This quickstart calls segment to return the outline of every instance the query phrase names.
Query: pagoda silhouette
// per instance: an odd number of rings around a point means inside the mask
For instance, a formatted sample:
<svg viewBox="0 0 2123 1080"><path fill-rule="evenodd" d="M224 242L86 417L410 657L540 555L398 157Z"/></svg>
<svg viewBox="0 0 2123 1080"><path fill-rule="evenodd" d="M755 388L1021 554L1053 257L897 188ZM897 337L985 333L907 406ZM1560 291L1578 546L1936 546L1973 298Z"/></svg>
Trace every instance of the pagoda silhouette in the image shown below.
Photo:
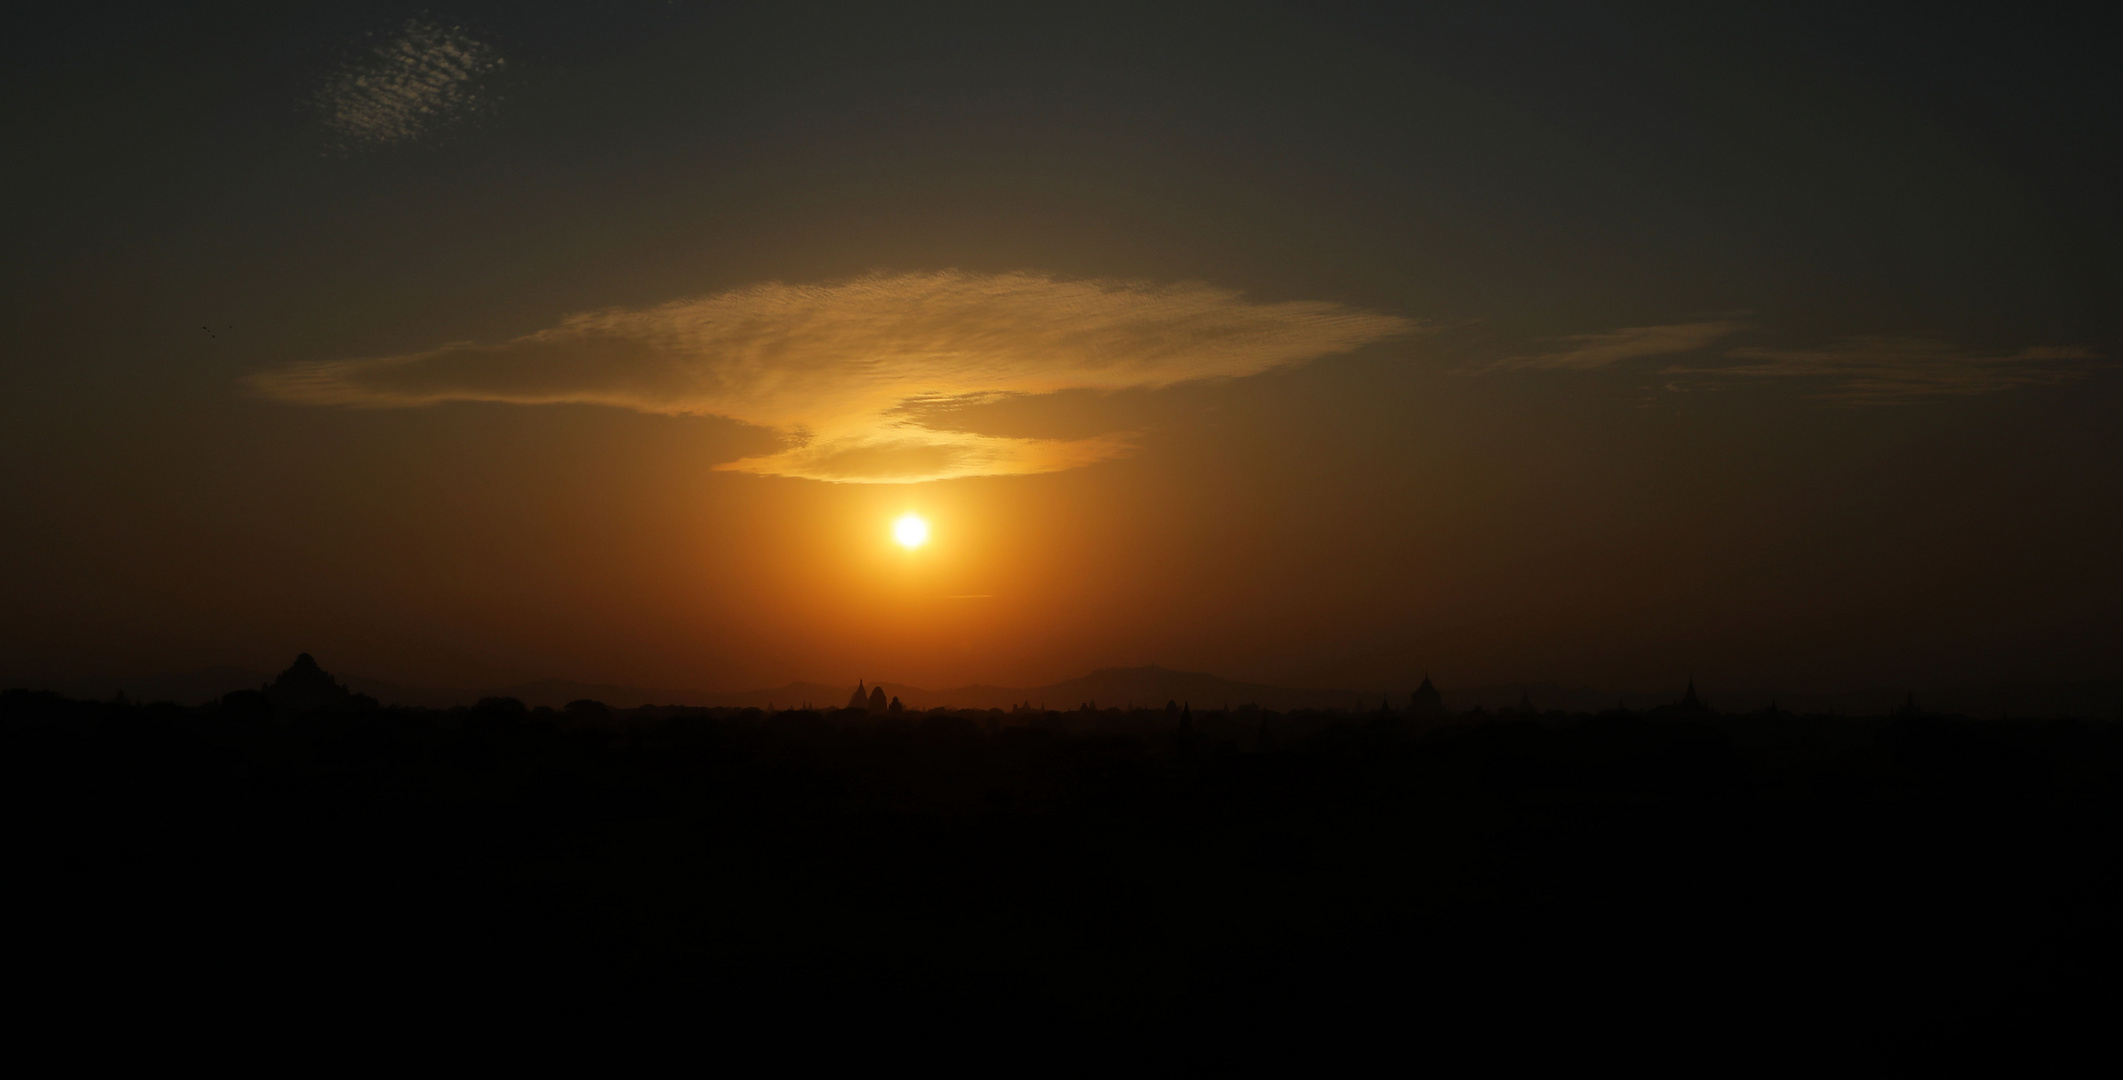
<svg viewBox="0 0 2123 1080"><path fill-rule="evenodd" d="M888 699L881 686L868 688L860 679L858 685L852 694L845 709L862 711L875 715L884 715L889 709Z"/></svg>
<svg viewBox="0 0 2123 1080"><path fill-rule="evenodd" d="M354 693L321 668L311 655L304 651L271 682L262 687L260 692L276 711L284 713L338 712L376 706L375 699Z"/></svg>
<svg viewBox="0 0 2123 1080"><path fill-rule="evenodd" d="M1692 675L1688 679L1684 695L1680 701L1667 709L1672 715L1684 717L1700 717L1714 715L1715 711L1698 697Z"/></svg>
<svg viewBox="0 0 2123 1080"><path fill-rule="evenodd" d="M1410 695L1410 713L1417 716L1435 716L1442 715L1444 711L1441 694L1434 686L1426 670L1421 685Z"/></svg>

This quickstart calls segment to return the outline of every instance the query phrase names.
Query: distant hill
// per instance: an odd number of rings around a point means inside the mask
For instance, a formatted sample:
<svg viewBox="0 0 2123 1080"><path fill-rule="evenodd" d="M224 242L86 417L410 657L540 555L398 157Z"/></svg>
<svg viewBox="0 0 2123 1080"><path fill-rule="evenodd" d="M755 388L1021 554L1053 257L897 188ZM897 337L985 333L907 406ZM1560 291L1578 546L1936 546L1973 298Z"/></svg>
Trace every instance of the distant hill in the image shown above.
<svg viewBox="0 0 2123 1080"><path fill-rule="evenodd" d="M1272 709L1377 705L1378 695L1335 690L1303 690L1239 682L1204 673L1174 671L1153 665L1147 667L1104 669L1083 677L1038 687L969 686L937 690L894 682L872 683L911 708L1005 708L1028 701L1055 709L1072 709L1094 700L1101 706L1161 706L1170 699L1206 708L1253 703ZM517 697L530 705L559 707L569 701L588 698L616 707L632 707L644 704L794 708L807 704L820 709L844 706L855 688L799 681L779 687L740 691L678 690L546 680L483 692L488 695Z"/></svg>
<svg viewBox="0 0 2123 1080"><path fill-rule="evenodd" d="M122 692L130 699L142 702L166 701L188 706L208 703L236 690L256 690L273 680L274 674L233 666L217 666L196 671L143 676L95 677L66 680L10 683L32 689L53 691L73 698L103 700ZM483 694L473 691L413 688L357 675L337 676L353 693L369 695L386 704L444 708L476 701Z"/></svg>
<svg viewBox="0 0 2123 1080"><path fill-rule="evenodd" d="M2123 680L2113 679L2060 683L2024 683L1980 688L1916 689L1913 694L1920 710L1982 718L2064 716L2123 719ZM1661 693L1624 692L1564 687L1554 683L1517 683L1460 689L1441 687L1445 705L1456 712L1480 706L1491 711L1529 701L1539 711L1596 712L1620 706L1640 710L1673 703L1682 696L1684 681ZM1785 711L1876 717L1902 706L1911 690L1880 688L1826 694L1784 692L1751 688L1737 690L1698 684L1698 694L1711 708L1728 712L1755 712L1773 703Z"/></svg>
<svg viewBox="0 0 2123 1080"><path fill-rule="evenodd" d="M41 683L33 682L22 684L31 689L47 690L83 700L107 700L122 692L131 700L142 702L169 701L192 706L216 700L229 692L242 689L256 690L272 680L272 674L233 666L218 666L193 672L131 677L93 677Z"/></svg>
<svg viewBox="0 0 2123 1080"><path fill-rule="evenodd" d="M1265 709L1377 706L1379 695L1341 690L1288 688L1234 681L1206 673L1178 671L1152 666L1102 669L1082 677L1037 687L1017 688L978 685L935 691L912 688L896 691L887 683L887 693L900 693L910 706L925 708L938 705L961 708L1007 707L1025 702L1057 710L1073 709L1093 701L1100 707L1160 707L1168 701L1190 703L1197 708L1237 707L1254 703ZM1394 696L1405 705L1406 689Z"/></svg>
<svg viewBox="0 0 2123 1080"><path fill-rule="evenodd" d="M616 708L658 705L797 708L806 703L818 708L838 707L846 703L853 687L836 687L802 681L776 688L746 691L681 690L585 683L562 680L543 680L486 691L479 696L514 696L532 707L547 706L558 708L574 700L595 700Z"/></svg>
<svg viewBox="0 0 2123 1080"><path fill-rule="evenodd" d="M1397 708L1405 707L1411 686L1371 691L1279 687L1153 666L1102 669L1085 676L1036 687L977 685L937 690L890 682L876 684L911 708L1004 708L1023 703L1066 711L1094 701L1101 707L1160 707L1169 699L1205 709L1252 704L1278 711L1302 708L1377 708L1385 697ZM835 708L845 704L854 687L809 682L745 691L667 689L550 679L488 689L419 688L334 672L349 689L387 704L448 709L491 696L514 697L533 707L558 707L586 698L620 709L648 705ZM2063 683L2024 683L1993 687L1914 691L1919 709L1979 717L2064 715L2123 719L2123 678ZM8 683L85 699L109 699L121 691L135 701L202 705L235 690L257 689L273 679L271 674L231 665L184 673ZM1526 700L1540 711L1598 712L1618 705L1640 710L1677 702L1686 683L1681 681L1661 692L1625 692L1567 687L1554 683L1515 683L1466 688L1440 685L1445 706L1452 711L1514 707ZM1698 685L1704 702L1721 711L1753 712L1774 701L1786 711L1834 713L1851 716L1881 715L1902 704L1909 690L1876 689L1833 694L1804 694Z"/></svg>
<svg viewBox="0 0 2123 1080"><path fill-rule="evenodd" d="M1056 709L1072 709L1094 700L1101 706L1160 706L1168 700L1190 702L1203 709L1252 703L1272 709L1377 705L1378 695L1335 690L1303 690L1240 682L1204 673L1175 671L1154 666L1106 669L1078 678L1038 687L970 686L938 690L890 682L877 684L912 708L1004 708L1027 701ZM550 679L485 689L416 688L365 677L334 674L352 691L373 697L384 704L444 708L467 705L489 696L515 697L531 706L561 707L573 700L590 699L620 708L654 705L835 708L845 704L854 688L802 681L771 688L737 691L657 688ZM272 680L272 674L235 667L218 667L195 672L141 677L81 679L32 686L82 698L109 698L122 690L134 700L202 704L235 690L255 689Z"/></svg>

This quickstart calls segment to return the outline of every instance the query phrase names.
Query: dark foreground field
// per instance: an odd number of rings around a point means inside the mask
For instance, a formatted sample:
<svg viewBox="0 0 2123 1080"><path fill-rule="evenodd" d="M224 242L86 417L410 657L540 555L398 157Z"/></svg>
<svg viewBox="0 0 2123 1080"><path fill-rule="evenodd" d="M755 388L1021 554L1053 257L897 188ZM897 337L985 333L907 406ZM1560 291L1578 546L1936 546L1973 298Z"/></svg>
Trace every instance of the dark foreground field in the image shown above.
<svg viewBox="0 0 2123 1080"><path fill-rule="evenodd" d="M0 696L13 980L62 1012L302 1022L616 1013L730 1037L771 1031L1036 1032L1048 1040L1135 1033L1225 1050L1341 1035L1439 1044L1500 1025L1531 1044L1564 1036L1673 1045L1678 1033L1733 1032L1732 1058L1835 1036L1858 1054L1900 1055L1994 1031L2070 1032L2108 1021L2117 977L2123 726L2110 722L1634 714L1579 716L1093 712L820 713L701 709L527 711L507 700L455 712L378 709L357 701L306 713L249 693L203 709L83 702L15 691Z"/></svg>

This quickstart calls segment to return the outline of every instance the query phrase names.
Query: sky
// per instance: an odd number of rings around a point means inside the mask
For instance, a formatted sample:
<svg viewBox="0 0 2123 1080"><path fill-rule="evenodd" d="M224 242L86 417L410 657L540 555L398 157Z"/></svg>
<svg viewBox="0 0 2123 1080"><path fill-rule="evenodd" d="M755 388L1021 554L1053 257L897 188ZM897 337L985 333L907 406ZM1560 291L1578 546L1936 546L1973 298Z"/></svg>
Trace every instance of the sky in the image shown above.
<svg viewBox="0 0 2123 1080"><path fill-rule="evenodd" d="M1274 685L1397 689L1539 680L1620 690L1698 684L1811 692L2123 677L2123 367L2122 72L2107 53L2123 18L2089 6L1780 4L518 4L74 4L0 15L7 79L0 423L0 678L19 682L235 665L273 671L304 650L334 669L421 687L552 679L733 690L798 681L1034 685L1150 662ZM928 518L932 541L910 553L890 532L904 512Z"/></svg>

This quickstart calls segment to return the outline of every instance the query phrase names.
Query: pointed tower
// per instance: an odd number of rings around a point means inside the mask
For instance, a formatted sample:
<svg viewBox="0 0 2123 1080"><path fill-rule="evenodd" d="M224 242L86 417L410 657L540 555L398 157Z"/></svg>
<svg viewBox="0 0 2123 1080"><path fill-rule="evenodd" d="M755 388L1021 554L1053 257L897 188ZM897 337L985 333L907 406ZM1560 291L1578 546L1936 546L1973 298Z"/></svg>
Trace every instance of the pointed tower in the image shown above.
<svg viewBox="0 0 2123 1080"><path fill-rule="evenodd" d="M1432 683L1426 670L1421 684L1411 695L1411 712L1420 716L1436 716L1443 712L1441 696Z"/></svg>
<svg viewBox="0 0 2123 1080"><path fill-rule="evenodd" d="M1688 715L1703 714L1712 711L1698 698L1691 674L1683 698L1675 708L1677 712Z"/></svg>
<svg viewBox="0 0 2123 1080"><path fill-rule="evenodd" d="M867 710L869 706L869 693L860 679L858 685L845 707L854 710Z"/></svg>

